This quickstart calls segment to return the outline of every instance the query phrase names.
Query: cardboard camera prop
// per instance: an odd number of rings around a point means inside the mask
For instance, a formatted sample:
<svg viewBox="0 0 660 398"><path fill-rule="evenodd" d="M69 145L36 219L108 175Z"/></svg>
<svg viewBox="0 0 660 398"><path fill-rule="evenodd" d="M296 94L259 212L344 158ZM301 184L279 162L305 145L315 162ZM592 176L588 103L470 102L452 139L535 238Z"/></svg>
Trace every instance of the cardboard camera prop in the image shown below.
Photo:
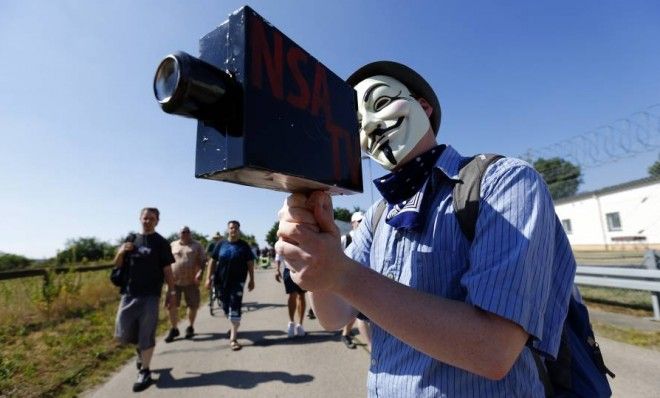
<svg viewBox="0 0 660 398"><path fill-rule="evenodd" d="M355 91L349 85L250 8L246 6L231 14L226 22L200 39L200 58L181 52L167 56L159 65L154 80L154 93L163 111L197 119L196 177L226 181L252 186L291 192L327 191L333 194L346 194L362 192L362 178Z"/></svg>

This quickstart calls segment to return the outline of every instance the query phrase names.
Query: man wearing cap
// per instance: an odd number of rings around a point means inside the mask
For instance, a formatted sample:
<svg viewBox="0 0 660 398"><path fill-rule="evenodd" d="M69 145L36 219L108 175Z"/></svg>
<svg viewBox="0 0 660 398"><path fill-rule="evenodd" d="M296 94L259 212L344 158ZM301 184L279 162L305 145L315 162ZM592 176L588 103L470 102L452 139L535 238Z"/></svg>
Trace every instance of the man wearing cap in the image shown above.
<svg viewBox="0 0 660 398"><path fill-rule="evenodd" d="M199 287L206 258L205 252L201 244L197 241L193 239L189 227L185 226L180 229L180 239L176 240L171 243L171 250L176 262L172 263L172 270L175 281L175 291L176 291L174 304L169 307L169 318L171 323L171 327L164 341L170 343L180 335L178 327L178 308L180 305L182 294L186 302L189 325L186 329L185 334L185 339L192 339L194 335L194 324L199 306L200 302L200 292Z"/></svg>
<svg viewBox="0 0 660 398"><path fill-rule="evenodd" d="M381 61L365 65L347 79L357 92L361 148L391 173L373 181L387 203L383 214L379 217L374 203L353 236L353 243L342 254L330 196L318 191L306 196L298 193L289 196L279 213L279 240L275 247L291 267L293 280L311 293L312 305L323 327L336 330L360 312L372 321L372 349L368 383L369 396L426 396L543 397L544 393L531 350L549 357L556 357L576 266L568 242L555 216L552 200L541 177L525 161L502 157L488 167L482 180L475 236L470 242L462 233L451 201L460 168L468 160L449 145L437 145L436 138L440 123L440 105L434 90L417 72L397 62Z"/></svg>

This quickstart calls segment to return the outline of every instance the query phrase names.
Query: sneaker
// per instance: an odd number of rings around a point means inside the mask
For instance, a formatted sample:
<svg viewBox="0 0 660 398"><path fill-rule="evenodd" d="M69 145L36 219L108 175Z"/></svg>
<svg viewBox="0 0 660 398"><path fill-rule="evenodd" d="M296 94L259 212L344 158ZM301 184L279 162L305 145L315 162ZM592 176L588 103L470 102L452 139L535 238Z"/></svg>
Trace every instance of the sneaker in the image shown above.
<svg viewBox="0 0 660 398"><path fill-rule="evenodd" d="M350 349L354 349L356 348L356 344L353 341L352 336L348 335L342 335L341 340L346 346L346 347Z"/></svg>
<svg viewBox="0 0 660 398"><path fill-rule="evenodd" d="M153 380L151 377L151 373L149 369L143 369L138 372L137 380L133 386L133 392L139 392L144 390L152 384Z"/></svg>
<svg viewBox="0 0 660 398"><path fill-rule="evenodd" d="M302 325L300 324L299 324L295 326L295 336L305 336L306 333Z"/></svg>
<svg viewBox="0 0 660 398"><path fill-rule="evenodd" d="M178 328L171 328L168 333L168 334L165 339L165 342L168 343L172 342L177 337L180 335Z"/></svg>
<svg viewBox="0 0 660 398"><path fill-rule="evenodd" d="M136 364L137 370L141 370L142 368L142 362L141 353L139 348L136 348L137 357Z"/></svg>
<svg viewBox="0 0 660 398"><path fill-rule="evenodd" d="M311 309L309 309L307 316L310 319L316 319L316 317L313 310Z"/></svg>
<svg viewBox="0 0 660 398"><path fill-rule="evenodd" d="M186 328L185 337L187 339L192 339L195 333L194 332L194 328L191 326L190 326Z"/></svg>
<svg viewBox="0 0 660 398"><path fill-rule="evenodd" d="M293 322L289 322L287 328L287 336L290 338L295 336L295 326Z"/></svg>

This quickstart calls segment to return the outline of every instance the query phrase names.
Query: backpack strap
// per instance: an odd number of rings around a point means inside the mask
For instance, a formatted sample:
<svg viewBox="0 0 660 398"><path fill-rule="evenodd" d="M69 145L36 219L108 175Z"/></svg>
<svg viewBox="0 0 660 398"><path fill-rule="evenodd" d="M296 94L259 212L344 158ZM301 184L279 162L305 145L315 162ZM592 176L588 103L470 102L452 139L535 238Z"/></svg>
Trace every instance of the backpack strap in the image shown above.
<svg viewBox="0 0 660 398"><path fill-rule="evenodd" d="M547 371L542 357L535 350L530 348L537 370L540 380L544 388L546 398L555 397L555 392L548 371Z"/></svg>
<svg viewBox="0 0 660 398"><path fill-rule="evenodd" d="M371 225L373 230L372 235L372 236L376 237L376 231L381 219L387 204L385 200L386 199L381 199L377 204L372 214L371 221Z"/></svg>
<svg viewBox="0 0 660 398"><path fill-rule="evenodd" d="M453 191L453 207L461 229L465 237L472 243L475 233L477 219L479 211L480 194L482 179L485 172L489 165L505 156L494 154L479 154L468 160L460 169L458 178L460 179L455 185Z"/></svg>

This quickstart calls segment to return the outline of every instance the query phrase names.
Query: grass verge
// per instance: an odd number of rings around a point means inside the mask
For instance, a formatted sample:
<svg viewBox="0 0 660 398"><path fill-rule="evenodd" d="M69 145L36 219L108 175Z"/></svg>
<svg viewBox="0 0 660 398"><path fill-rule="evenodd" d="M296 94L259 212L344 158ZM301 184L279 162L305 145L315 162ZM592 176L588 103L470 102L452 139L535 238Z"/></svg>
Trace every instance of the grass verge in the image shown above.
<svg viewBox="0 0 660 398"><path fill-rule="evenodd" d="M651 297L649 292L631 290L626 289L585 286L580 286L579 289L581 294L585 301L599 304L608 311L622 313L639 316L653 316L653 311Z"/></svg>
<svg viewBox="0 0 660 398"><path fill-rule="evenodd" d="M653 311L651 301L650 293L646 292L612 288L605 288L581 286L580 291L589 308L595 308L602 311L621 314L643 318L648 318L653 316ZM596 334L621 342L660 351L660 331L643 331L600 322L592 319L592 325Z"/></svg>
<svg viewBox="0 0 660 398"><path fill-rule="evenodd" d="M41 293L43 287L41 278L30 278L6 281L0 285L0 296L3 300L0 313L0 397L74 397L102 382L135 354L133 347L122 347L114 341L114 322L119 299L118 289L110 284L107 271L83 274L83 276L69 275L54 281L62 287L50 303L44 303ZM167 314L161 304L158 334L163 333L168 327Z"/></svg>
<svg viewBox="0 0 660 398"><path fill-rule="evenodd" d="M593 321L592 325L596 334L614 340L625 343L659 351L660 351L660 332L656 331L641 331L633 329L624 328L596 321Z"/></svg>
<svg viewBox="0 0 660 398"><path fill-rule="evenodd" d="M100 376L89 377L103 374L110 371L123 362L132 354L132 350L122 348L115 344L112 338L114 315L117 303L110 302L93 311L86 313L75 319L66 319L58 323L51 323L38 330L5 338L6 343L0 358L0 391L9 396L42 396L46 397L57 396L75 396L78 387L94 384ZM5 333L9 332L5 327Z"/></svg>
<svg viewBox="0 0 660 398"><path fill-rule="evenodd" d="M75 319L67 319L35 331L5 339L9 343L4 345L0 359L0 396L43 397L74 397L84 391L92 388L106 379L128 360L135 356L134 346L120 346L113 340L114 324L118 300L106 304ZM160 308L158 334L161 334L169 328L166 311Z"/></svg>

